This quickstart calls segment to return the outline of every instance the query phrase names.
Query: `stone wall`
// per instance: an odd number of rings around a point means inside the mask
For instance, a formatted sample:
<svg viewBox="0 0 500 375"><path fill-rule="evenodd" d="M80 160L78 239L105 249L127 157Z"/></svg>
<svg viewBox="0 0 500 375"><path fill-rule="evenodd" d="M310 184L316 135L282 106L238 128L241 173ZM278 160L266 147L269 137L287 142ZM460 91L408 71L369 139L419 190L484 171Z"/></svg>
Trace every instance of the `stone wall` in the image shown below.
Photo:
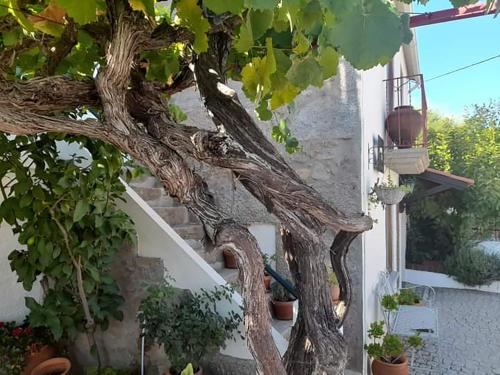
<svg viewBox="0 0 500 375"><path fill-rule="evenodd" d="M277 148L305 181L319 191L325 199L344 211L350 213L361 211L361 135L360 74L346 63L340 63L339 74L326 82L321 89L310 88L299 96L291 113L283 110L277 115L289 118L291 132L299 141L303 150L293 155L287 154L282 145L276 144ZM219 205L234 217L245 223L278 223L274 217L234 179L229 171L210 168L193 162L194 167L205 177ZM352 246L348 261L353 281L354 298L344 329L350 349L350 367L359 371L362 370L363 352L363 336L362 247L361 240L356 240ZM176 95L173 100L188 114L187 123L199 127L210 129L214 127L200 101L198 91L191 89ZM237 90L240 99L253 115L252 104L246 100L237 83L229 84ZM272 124L259 122L264 134L270 138ZM333 235L327 233L324 241L330 241ZM278 234L277 252L281 246Z"/></svg>
<svg viewBox="0 0 500 375"><path fill-rule="evenodd" d="M117 258L112 270L112 275L118 283L121 293L125 300L121 308L124 314L123 321L112 321L106 331L96 333L96 340L99 346L103 366L126 369L134 368L138 369L140 365L140 330L136 318L139 305L145 294L145 284L162 281L164 273L164 266L160 259L139 257L135 248L127 245L118 253ZM72 359L75 364L74 373L78 374L82 373L82 368L86 366L96 366L96 360L90 353L86 335L81 335L74 344L71 350ZM148 367L157 367L168 368L168 363L162 351L157 348L152 348L146 355Z"/></svg>

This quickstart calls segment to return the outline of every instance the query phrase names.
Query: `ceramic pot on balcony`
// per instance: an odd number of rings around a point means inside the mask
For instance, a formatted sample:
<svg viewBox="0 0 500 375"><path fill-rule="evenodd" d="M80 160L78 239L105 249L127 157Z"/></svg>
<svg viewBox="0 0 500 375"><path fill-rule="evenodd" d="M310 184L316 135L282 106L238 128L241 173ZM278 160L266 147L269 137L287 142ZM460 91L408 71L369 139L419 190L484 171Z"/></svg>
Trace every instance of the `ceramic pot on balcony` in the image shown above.
<svg viewBox="0 0 500 375"><path fill-rule="evenodd" d="M293 320L293 314L294 300L288 301L280 301L272 300L272 305L275 317L278 320Z"/></svg>
<svg viewBox="0 0 500 375"><path fill-rule="evenodd" d="M400 363L394 364L387 363L377 359L374 359L372 363L372 375L409 375L409 370L407 358L403 357Z"/></svg>
<svg viewBox="0 0 500 375"><path fill-rule="evenodd" d="M396 107L389 115L386 120L386 127L392 141L400 148L411 148L417 138L423 129L422 115L410 105Z"/></svg>

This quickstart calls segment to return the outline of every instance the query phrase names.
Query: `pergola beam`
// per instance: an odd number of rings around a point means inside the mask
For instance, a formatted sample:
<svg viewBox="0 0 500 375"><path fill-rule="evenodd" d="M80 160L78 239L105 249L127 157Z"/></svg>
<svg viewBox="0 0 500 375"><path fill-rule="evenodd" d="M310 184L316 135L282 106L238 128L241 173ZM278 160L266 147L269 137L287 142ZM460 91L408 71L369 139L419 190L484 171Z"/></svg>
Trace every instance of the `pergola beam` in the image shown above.
<svg viewBox="0 0 500 375"><path fill-rule="evenodd" d="M496 5L490 6L485 3L480 3L467 6L426 13L410 17L410 27L412 28L434 24L447 22L470 18L482 16L497 13Z"/></svg>

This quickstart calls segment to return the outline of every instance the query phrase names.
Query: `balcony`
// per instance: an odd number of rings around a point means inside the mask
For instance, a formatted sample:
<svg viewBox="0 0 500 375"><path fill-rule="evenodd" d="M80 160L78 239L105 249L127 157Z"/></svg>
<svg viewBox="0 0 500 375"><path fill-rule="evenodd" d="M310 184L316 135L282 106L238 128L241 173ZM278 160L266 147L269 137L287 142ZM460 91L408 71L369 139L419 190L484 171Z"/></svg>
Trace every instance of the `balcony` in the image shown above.
<svg viewBox="0 0 500 375"><path fill-rule="evenodd" d="M427 148L427 107L423 74L386 79L387 107L385 157L385 165L399 174L422 174L429 165L429 160Z"/></svg>

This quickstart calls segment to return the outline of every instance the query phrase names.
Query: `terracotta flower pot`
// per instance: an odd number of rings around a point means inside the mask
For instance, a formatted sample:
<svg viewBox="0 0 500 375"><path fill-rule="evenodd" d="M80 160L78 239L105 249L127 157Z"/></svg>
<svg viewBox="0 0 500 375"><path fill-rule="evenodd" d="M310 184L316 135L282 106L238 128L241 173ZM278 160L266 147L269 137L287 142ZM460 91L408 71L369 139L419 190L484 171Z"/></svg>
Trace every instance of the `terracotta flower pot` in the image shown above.
<svg viewBox="0 0 500 375"><path fill-rule="evenodd" d="M237 261L236 257L232 252L228 250L224 250L223 253L225 265L226 268L230 269L234 269L238 268L237 265Z"/></svg>
<svg viewBox="0 0 500 375"><path fill-rule="evenodd" d="M285 302L272 300L272 304L275 317L279 320L292 320L293 318L293 307L294 301L287 301Z"/></svg>
<svg viewBox="0 0 500 375"><path fill-rule="evenodd" d="M389 114L386 120L386 126L390 137L400 148L410 148L423 129L422 117L419 111L415 110L411 105L406 105L397 107Z"/></svg>
<svg viewBox="0 0 500 375"><path fill-rule="evenodd" d="M203 370L201 366L200 366L198 371L193 374L195 375L203 375ZM179 375L177 374L171 371L174 371L172 370L168 370L170 371L164 374L167 375Z"/></svg>
<svg viewBox="0 0 500 375"><path fill-rule="evenodd" d="M272 278L270 275L264 275L264 284L266 291L270 289L270 286Z"/></svg>
<svg viewBox="0 0 500 375"><path fill-rule="evenodd" d="M31 375L49 375L55 373L63 375L68 374L71 368L71 362L66 358L59 357L61 358L52 358L41 363L32 370Z"/></svg>
<svg viewBox="0 0 500 375"><path fill-rule="evenodd" d="M374 359L372 363L372 375L409 375L409 370L407 358L403 357L400 363L396 364L390 364L377 359Z"/></svg>
<svg viewBox="0 0 500 375"><path fill-rule="evenodd" d="M26 361L26 365L21 375L30 375L33 369L41 363L47 360L52 358L56 356L56 351L54 347L46 345L40 348L39 350L33 351L27 356Z"/></svg>
<svg viewBox="0 0 500 375"><path fill-rule="evenodd" d="M340 296L340 289L338 285L332 285L331 288L331 298L333 303L336 304L339 302Z"/></svg>

